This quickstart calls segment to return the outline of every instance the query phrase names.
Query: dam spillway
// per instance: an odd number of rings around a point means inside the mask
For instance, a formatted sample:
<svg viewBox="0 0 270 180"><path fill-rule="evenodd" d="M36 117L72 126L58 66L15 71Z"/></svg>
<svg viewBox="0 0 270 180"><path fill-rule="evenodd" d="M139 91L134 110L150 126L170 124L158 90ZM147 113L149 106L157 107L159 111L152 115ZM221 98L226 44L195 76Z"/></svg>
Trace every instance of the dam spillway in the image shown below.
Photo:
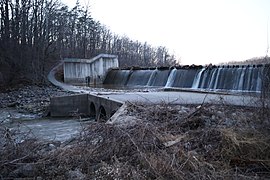
<svg viewBox="0 0 270 180"><path fill-rule="evenodd" d="M177 104L200 104L209 102L235 105L240 106L258 106L258 96L240 96L236 94L220 93L208 93L209 90L217 91L221 90L228 91L253 92L258 93L262 92L260 97L265 97L269 91L270 77L269 79L270 69L270 64L263 65L233 66L187 66L171 67L149 68L137 68L121 69L117 68L111 69L104 74L103 84L105 88L110 87L117 88L126 87L130 89L138 87L151 87L176 88L183 88L188 90L186 92L160 91L143 91L111 93L90 92L91 90L84 89L63 83L55 79L55 74L62 64L61 63L50 71L48 78L51 83L65 90L80 93L72 96L55 97L50 100L50 114L55 117L64 116L69 116L70 114L87 115L91 116L95 115L97 120L103 117L109 118L125 101L133 102L158 103L163 102ZM205 90L207 94L203 92L190 92L191 89L200 90Z"/></svg>
<svg viewBox="0 0 270 180"><path fill-rule="evenodd" d="M151 68L145 69L141 68L133 69L113 69L108 72L103 83L106 85L116 86L137 87L154 87L177 88L214 91L225 91L248 92L261 92L264 77L267 72L264 70L266 66L269 67L269 65L237 65L232 66L209 66L205 67L201 66L187 66L167 68Z"/></svg>

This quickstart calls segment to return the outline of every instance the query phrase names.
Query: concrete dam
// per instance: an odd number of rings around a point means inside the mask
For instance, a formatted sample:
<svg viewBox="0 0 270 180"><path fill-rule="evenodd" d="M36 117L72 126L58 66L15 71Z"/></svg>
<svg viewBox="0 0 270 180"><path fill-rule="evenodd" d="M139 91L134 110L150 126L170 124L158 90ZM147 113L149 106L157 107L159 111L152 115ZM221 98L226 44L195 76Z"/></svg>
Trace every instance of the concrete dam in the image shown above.
<svg viewBox="0 0 270 180"><path fill-rule="evenodd" d="M72 60L68 59L52 69L48 76L49 81L56 86L66 90L80 93L76 95L51 98L50 111L52 116L58 117L61 116L69 116L75 114L90 116L95 116L96 120L103 119L108 119L126 102L140 102L157 104L161 102L173 104L201 104L205 103L220 104L219 103L238 106L260 106L260 99L258 95L262 92L265 92L264 87L269 84L270 65L256 65L210 66L185 66L171 67L149 68L137 68L133 67L124 69L119 69L117 56L102 54L90 60L78 59ZM105 92L99 91L95 92L83 89L83 86L95 85L97 84L102 87L124 88L128 89L141 88L157 88L172 91L133 91ZM64 82L56 81L55 74L61 67L64 62ZM82 86L75 86L70 84L79 84ZM85 82L85 79L92 80ZM243 91L246 95L242 96ZM181 91L173 91L176 89Z"/></svg>
<svg viewBox="0 0 270 180"><path fill-rule="evenodd" d="M267 67L270 65L254 65L252 66L248 65L244 66L210 66L206 67L200 66L185 66L169 68L152 68L145 69L141 68L129 69L113 69L108 72L104 81L105 85L115 86L140 87L153 87L176 88L182 88L198 90L217 91L224 91L251 92L260 92L262 89L263 79L265 76Z"/></svg>

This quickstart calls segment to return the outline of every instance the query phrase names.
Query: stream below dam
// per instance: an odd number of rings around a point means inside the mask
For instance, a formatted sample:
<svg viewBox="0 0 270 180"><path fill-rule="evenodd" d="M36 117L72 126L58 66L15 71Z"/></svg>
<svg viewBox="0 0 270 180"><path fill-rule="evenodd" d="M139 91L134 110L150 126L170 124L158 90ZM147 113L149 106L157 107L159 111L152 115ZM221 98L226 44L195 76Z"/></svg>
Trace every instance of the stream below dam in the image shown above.
<svg viewBox="0 0 270 180"><path fill-rule="evenodd" d="M93 119L89 118L85 119L73 118L56 118L48 117L44 118L42 117L38 117L37 115L21 113L14 109L0 109L0 120L1 124L0 131L8 131L12 136L16 142L20 142L26 138L36 138L41 140L50 141L57 141L64 142L72 138L79 136L83 129L87 124L91 123Z"/></svg>

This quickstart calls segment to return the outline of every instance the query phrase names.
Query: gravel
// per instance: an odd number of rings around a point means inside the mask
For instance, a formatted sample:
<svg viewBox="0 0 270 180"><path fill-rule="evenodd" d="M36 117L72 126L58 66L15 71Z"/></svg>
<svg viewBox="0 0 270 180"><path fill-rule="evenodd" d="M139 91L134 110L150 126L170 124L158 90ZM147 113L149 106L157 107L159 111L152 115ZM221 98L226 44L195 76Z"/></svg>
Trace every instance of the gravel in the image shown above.
<svg viewBox="0 0 270 180"><path fill-rule="evenodd" d="M75 94L74 93L65 91L53 86L46 86L26 85L28 86L24 86L17 89L9 89L4 92L0 93L0 108L15 108L20 112L37 114L45 117L49 106L50 100L51 97L67 95Z"/></svg>

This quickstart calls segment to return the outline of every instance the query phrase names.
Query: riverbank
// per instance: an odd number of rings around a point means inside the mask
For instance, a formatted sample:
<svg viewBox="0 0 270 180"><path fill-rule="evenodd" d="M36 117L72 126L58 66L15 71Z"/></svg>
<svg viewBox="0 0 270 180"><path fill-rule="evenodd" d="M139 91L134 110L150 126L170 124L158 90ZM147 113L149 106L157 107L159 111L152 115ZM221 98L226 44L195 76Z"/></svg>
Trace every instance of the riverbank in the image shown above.
<svg viewBox="0 0 270 180"><path fill-rule="evenodd" d="M33 85L27 85L25 86L21 86L13 88L9 88L5 89L5 91L0 93L0 108L13 108L17 110L18 112L23 113L34 114L40 116L47 116L48 112L48 109L51 97L67 95L74 94L73 92L68 92L51 85L46 86L46 85L41 86Z"/></svg>
<svg viewBox="0 0 270 180"><path fill-rule="evenodd" d="M61 142L52 140L48 141L42 141L18 130L13 131L2 125L0 129L0 178L7 179L21 178L34 179L193 179L270 179L270 128L269 109L249 107L231 106L224 104L216 105L203 103L199 105L176 105L161 103L153 105L138 103L126 103L108 123L93 122L81 129L74 138ZM51 86L26 86L21 88L10 90L0 94L1 110L10 109L23 114L31 114L39 116L46 116L50 96L70 95L70 93ZM18 133L25 138L20 141L15 141Z"/></svg>
<svg viewBox="0 0 270 180"><path fill-rule="evenodd" d="M250 108L237 108L224 105L216 105L186 106L162 104L154 106L142 104L127 104L119 113L117 118L105 124L96 122L91 123L80 132L77 137L64 142L54 141L41 141L25 136L25 140L18 143L13 141L14 135L7 131L2 143L0 154L0 177L5 178L50 179L159 179L165 179L266 179L270 178L270 158L269 119L264 119L263 115L258 113L258 109Z"/></svg>

